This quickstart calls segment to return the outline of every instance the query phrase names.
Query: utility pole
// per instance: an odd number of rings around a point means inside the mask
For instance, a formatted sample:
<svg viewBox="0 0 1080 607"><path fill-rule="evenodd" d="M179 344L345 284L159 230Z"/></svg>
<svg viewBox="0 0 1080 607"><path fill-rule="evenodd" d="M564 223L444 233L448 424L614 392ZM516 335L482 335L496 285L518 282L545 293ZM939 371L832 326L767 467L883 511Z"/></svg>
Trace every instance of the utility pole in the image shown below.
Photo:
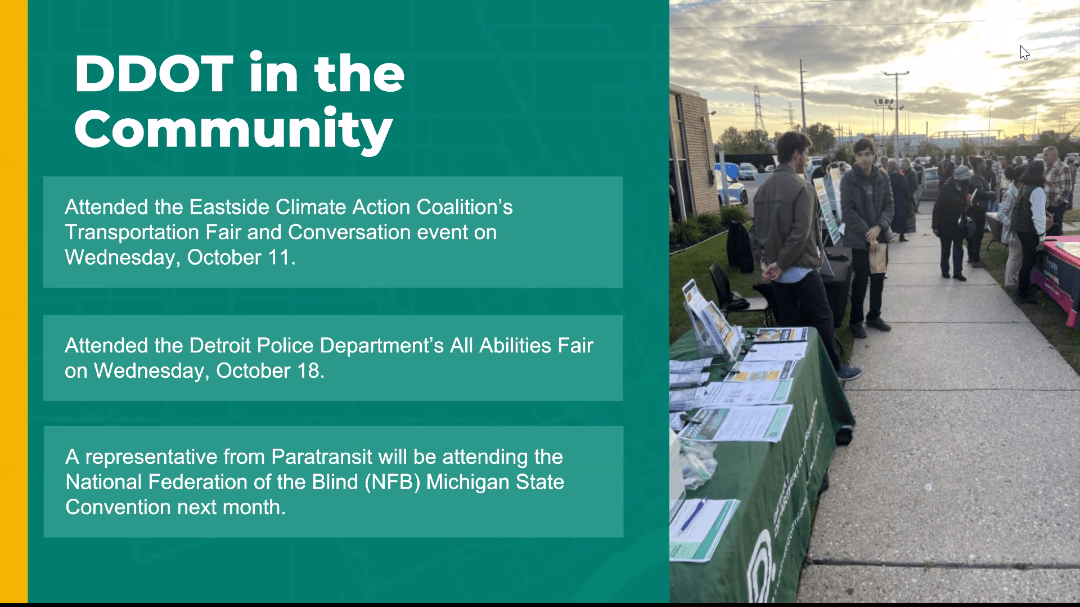
<svg viewBox="0 0 1080 607"><path fill-rule="evenodd" d="M768 139L768 134L763 120L759 90L758 86L756 84L754 88L755 112L755 117L754 130L760 130L766 133L766 142Z"/></svg>
<svg viewBox="0 0 1080 607"><path fill-rule="evenodd" d="M896 124L894 136L894 150L900 150L898 145L899 141L898 137L899 133L899 113L900 101L898 95L898 79L899 75L906 75L910 73L910 71L902 73L893 73L893 74L882 72L886 75L894 75L895 79L895 124Z"/></svg>
<svg viewBox="0 0 1080 607"><path fill-rule="evenodd" d="M806 122L805 105L805 98L803 78L802 60L800 58L800 87L802 107L802 132L806 134L807 128Z"/></svg>
<svg viewBox="0 0 1080 607"><path fill-rule="evenodd" d="M793 110L790 100L789 102L789 121L790 127L793 131L796 127L796 123L794 121L793 114Z"/></svg>

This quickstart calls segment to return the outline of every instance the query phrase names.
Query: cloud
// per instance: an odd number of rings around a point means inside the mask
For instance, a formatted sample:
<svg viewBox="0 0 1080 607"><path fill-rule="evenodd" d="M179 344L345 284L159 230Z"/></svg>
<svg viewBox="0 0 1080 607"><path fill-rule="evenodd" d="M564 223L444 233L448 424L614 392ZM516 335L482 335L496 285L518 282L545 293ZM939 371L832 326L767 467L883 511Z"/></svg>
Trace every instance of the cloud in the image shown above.
<svg viewBox="0 0 1080 607"><path fill-rule="evenodd" d="M807 112L821 113L825 121L850 117L870 125L873 98L892 91L892 81L881 72L910 71L910 75L900 79L901 102L924 119L954 120L965 115L985 116L994 97L994 123L1022 119L1057 102L1080 99L1080 32L1077 27L1078 7L1051 5L1044 10L1010 0L947 0L902 3L869 2L789 3L675 2L670 7L670 80L740 109L736 115L747 129L753 121L752 93L756 84L774 116L776 107L799 101L799 58L804 60ZM1030 62L1019 60L1019 45L1025 41L1039 49ZM1029 17L1046 17L1061 20L1024 21Z"/></svg>

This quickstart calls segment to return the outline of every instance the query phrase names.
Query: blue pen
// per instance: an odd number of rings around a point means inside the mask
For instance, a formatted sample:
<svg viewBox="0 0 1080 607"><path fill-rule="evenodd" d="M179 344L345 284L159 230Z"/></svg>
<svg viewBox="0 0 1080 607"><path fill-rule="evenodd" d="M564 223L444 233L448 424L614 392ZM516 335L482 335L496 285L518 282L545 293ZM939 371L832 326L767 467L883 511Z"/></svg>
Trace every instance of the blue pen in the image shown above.
<svg viewBox="0 0 1080 607"><path fill-rule="evenodd" d="M694 511L682 527L680 532L685 531L698 512L701 510L704 505L708 500L708 497L703 498L697 506Z"/></svg>

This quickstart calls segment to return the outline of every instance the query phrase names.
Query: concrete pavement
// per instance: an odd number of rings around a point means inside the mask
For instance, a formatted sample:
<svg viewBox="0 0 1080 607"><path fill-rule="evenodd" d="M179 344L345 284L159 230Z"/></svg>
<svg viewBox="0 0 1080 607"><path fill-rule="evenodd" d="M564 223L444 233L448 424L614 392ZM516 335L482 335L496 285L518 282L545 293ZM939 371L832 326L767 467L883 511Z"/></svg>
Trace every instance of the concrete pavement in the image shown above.
<svg viewBox="0 0 1080 607"><path fill-rule="evenodd" d="M888 334L867 327L868 339L855 341L852 364L863 369L863 377L847 385L847 394L857 421L854 442L836 452L830 467L831 488L821 496L809 549L811 564L804 570L798 596L799 602L1047 601L1080 602L1080 377L1022 314L987 272L965 265L966 283L940 278L939 242L930 231L931 200L922 202L917 234L907 243L892 243L882 316L893 328ZM1055 305L1043 296L1043 305Z"/></svg>

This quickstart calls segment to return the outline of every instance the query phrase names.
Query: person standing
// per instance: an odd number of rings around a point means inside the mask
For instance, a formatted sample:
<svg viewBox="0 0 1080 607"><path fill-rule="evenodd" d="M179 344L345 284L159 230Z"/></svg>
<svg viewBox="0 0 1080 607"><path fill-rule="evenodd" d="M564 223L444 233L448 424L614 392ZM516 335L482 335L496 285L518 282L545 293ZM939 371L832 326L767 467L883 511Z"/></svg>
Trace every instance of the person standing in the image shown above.
<svg viewBox="0 0 1080 607"><path fill-rule="evenodd" d="M988 210L991 212L999 212L1000 204L1005 188L1005 179L1003 169L1003 163L1004 157L1000 156L995 157L991 156L988 162L991 169L994 175L994 181L993 179L995 200Z"/></svg>
<svg viewBox="0 0 1080 607"><path fill-rule="evenodd" d="M998 218L1002 225L1001 242L1008 245L1009 253L1005 267L1004 286L1009 287L1017 287L1019 268L1022 261L1022 249L1020 241L1015 235L1013 222L1016 203L1019 193L1017 179L1023 174L1026 167L1015 167L1011 165L1004 169L1004 176L1010 183L1002 198L998 213Z"/></svg>
<svg viewBox="0 0 1080 607"><path fill-rule="evenodd" d="M779 165L755 195L753 252L762 270L762 279L772 282L781 326L806 326L799 321L803 318L818 331L839 379L852 380L862 375L859 369L843 365L840 360L841 346L835 336L833 317L820 271L824 254L822 246L819 208L815 188L800 176L804 174L812 141L804 134L790 131L777 138L777 148Z"/></svg>
<svg viewBox="0 0 1080 607"><path fill-rule="evenodd" d="M900 168L895 160L890 160L888 164L888 171L895 208L894 216L891 223L891 228L894 233L899 234L899 242L907 242L905 235L908 228L908 187L904 178L900 173Z"/></svg>
<svg viewBox="0 0 1080 607"><path fill-rule="evenodd" d="M841 180L841 209L846 226L842 246L852 248L852 264L854 275L852 286L851 310L849 318L852 335L857 338L867 338L863 327L864 315L864 301L868 282L870 287L870 304L869 311L865 316L866 325L885 331L891 330L890 326L882 320L881 313L884 273L871 273L869 247L878 243L888 243L892 237L890 226L895 210L890 180L887 174L873 163L876 151L873 141L868 138L862 138L854 145L855 165Z"/></svg>
<svg viewBox="0 0 1080 607"><path fill-rule="evenodd" d="M986 264L980 258L981 244L985 230L985 217L987 210L987 205L992 196L991 186L987 182L983 174L983 158L972 155L968 160L972 175L970 180L971 204L968 208L967 214L972 220L969 230L968 241L968 261L973 268L986 268Z"/></svg>
<svg viewBox="0 0 1080 607"><path fill-rule="evenodd" d="M916 169L908 159L904 159L901 166L902 172L909 196L908 211L908 223L906 232L915 232L915 221L914 214L917 214L920 189L920 177Z"/></svg>
<svg viewBox="0 0 1080 607"><path fill-rule="evenodd" d="M1045 177L1046 204L1047 212L1053 216L1053 225L1046 235L1057 236L1062 235L1063 216L1068 207L1068 198L1073 186L1072 171L1059 159L1056 147L1050 146L1044 149L1043 153L1047 167Z"/></svg>
<svg viewBox="0 0 1080 607"><path fill-rule="evenodd" d="M964 213L968 205L968 196L972 174L969 168L961 166L956 169L948 180L942 184L939 190L932 214L932 232L939 238L941 246L941 270L943 278L949 278L949 261L951 252L952 259L953 279L961 281L967 281L963 274L963 242L967 232L967 218Z"/></svg>
<svg viewBox="0 0 1080 607"><path fill-rule="evenodd" d="M913 207L916 214L920 214L920 205L921 197L925 189L925 170L920 159L916 159L913 167L917 174L918 188L914 201Z"/></svg>
<svg viewBox="0 0 1080 607"><path fill-rule="evenodd" d="M1046 214L1045 204L1048 197L1043 187L1046 183L1043 161L1033 161L1027 165L1026 171L1020 178L1021 187L1013 214L1014 234L1019 238L1022 249L1022 262L1019 273L1017 291L1014 301L1018 304L1026 303L1038 304L1037 292L1032 290L1030 275L1035 263L1037 251L1043 248L1045 242Z"/></svg>
<svg viewBox="0 0 1080 607"><path fill-rule="evenodd" d="M939 168L939 193L940 191L940 186L945 183L948 179L952 177L955 170L955 164L949 160L947 156L943 158L943 159Z"/></svg>

